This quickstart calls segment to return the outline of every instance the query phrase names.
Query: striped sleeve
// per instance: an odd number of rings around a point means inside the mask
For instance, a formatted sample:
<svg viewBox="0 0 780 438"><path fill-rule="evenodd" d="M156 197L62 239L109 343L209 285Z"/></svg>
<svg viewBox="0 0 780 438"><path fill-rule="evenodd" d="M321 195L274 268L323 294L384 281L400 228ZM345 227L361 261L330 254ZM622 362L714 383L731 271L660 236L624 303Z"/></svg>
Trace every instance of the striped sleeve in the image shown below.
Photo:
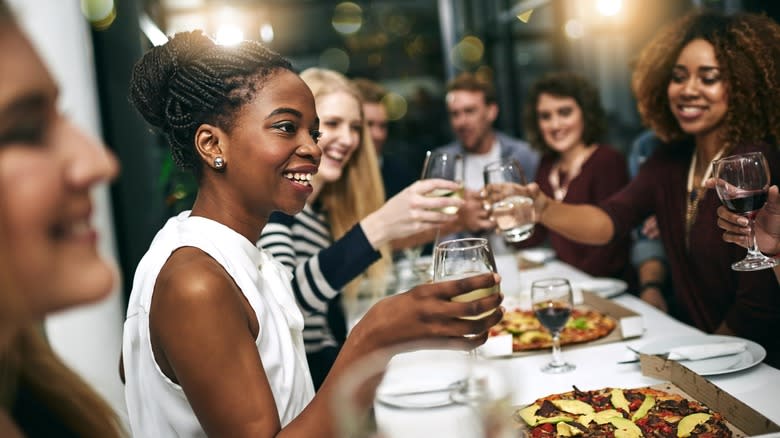
<svg viewBox="0 0 780 438"><path fill-rule="evenodd" d="M331 243L329 227L319 218L305 210L292 218L286 215L273 214L263 231L258 245L268 251L289 269L293 276L293 290L297 301L304 314L326 314L328 302L334 298L344 286L359 275L380 257L380 253L373 249L358 224L354 227L338 241Z"/></svg>

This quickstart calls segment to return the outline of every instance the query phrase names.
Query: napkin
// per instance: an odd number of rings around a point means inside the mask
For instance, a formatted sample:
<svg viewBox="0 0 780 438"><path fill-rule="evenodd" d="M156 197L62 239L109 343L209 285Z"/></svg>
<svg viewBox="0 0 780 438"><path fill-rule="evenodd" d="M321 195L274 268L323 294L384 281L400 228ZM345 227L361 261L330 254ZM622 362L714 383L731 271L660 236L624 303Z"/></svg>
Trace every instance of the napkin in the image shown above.
<svg viewBox="0 0 780 438"><path fill-rule="evenodd" d="M722 343L716 343L696 345L690 345L677 347L670 349L668 359L673 360L699 360L716 357L731 355L745 351L747 347L744 342L726 342Z"/></svg>

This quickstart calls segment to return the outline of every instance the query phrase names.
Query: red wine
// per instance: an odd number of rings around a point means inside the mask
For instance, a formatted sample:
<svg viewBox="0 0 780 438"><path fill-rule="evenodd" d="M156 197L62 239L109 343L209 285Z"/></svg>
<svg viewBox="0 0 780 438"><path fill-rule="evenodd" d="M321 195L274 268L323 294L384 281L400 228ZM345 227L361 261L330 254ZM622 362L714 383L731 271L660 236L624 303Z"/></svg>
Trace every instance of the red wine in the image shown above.
<svg viewBox="0 0 780 438"><path fill-rule="evenodd" d="M542 325L552 332L560 331L565 325L571 314L571 308L559 305L539 307L535 308L535 314Z"/></svg>
<svg viewBox="0 0 780 438"><path fill-rule="evenodd" d="M746 196L739 197L731 199L723 199L723 202L730 211L740 214L745 214L760 209L765 203L767 199L767 191L761 191L759 192L751 192Z"/></svg>

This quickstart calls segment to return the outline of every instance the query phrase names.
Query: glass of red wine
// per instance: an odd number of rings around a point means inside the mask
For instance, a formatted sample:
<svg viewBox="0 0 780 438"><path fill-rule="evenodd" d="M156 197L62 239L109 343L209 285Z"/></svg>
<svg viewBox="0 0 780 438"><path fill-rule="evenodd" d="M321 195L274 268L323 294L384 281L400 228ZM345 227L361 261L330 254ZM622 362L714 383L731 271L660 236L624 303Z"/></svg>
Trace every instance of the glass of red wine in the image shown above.
<svg viewBox="0 0 780 438"><path fill-rule="evenodd" d="M567 279L561 278L550 278L536 281L532 283L531 290L532 307L537 318L543 326L549 330L552 336L552 360L541 369L544 373L562 373L569 372L575 369L575 365L565 362L562 358L560 344L560 334L570 317L573 305L573 297L571 285Z"/></svg>
<svg viewBox="0 0 780 438"><path fill-rule="evenodd" d="M759 251L754 234L754 217L766 202L768 189L770 185L770 174L768 164L762 152L753 152L725 157L712 163L717 193L722 202L730 211L747 217L749 221L749 245L746 257L730 266L736 271L753 271L772 268L777 265L777 261L764 255Z"/></svg>

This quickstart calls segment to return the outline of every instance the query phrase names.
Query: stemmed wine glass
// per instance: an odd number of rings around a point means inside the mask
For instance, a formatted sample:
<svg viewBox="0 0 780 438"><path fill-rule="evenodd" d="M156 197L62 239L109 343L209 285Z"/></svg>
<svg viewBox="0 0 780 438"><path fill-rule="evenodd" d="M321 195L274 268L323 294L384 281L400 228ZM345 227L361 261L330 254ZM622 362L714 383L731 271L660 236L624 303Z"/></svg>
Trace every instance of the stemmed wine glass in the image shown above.
<svg viewBox="0 0 780 438"><path fill-rule="evenodd" d="M544 373L564 373L576 369L575 365L562 361L560 345L560 333L565 326L571 314L573 306L573 297L571 285L567 279L561 278L550 278L536 281L532 283L531 290L532 307L537 318L543 326L549 330L553 338L552 355L552 360L541 369Z"/></svg>
<svg viewBox="0 0 780 438"><path fill-rule="evenodd" d="M716 181L716 191L723 204L731 211L747 217L749 221L749 245L746 257L730 266L736 271L752 271L772 268L777 265L777 261L764 255L759 251L756 241L754 229L754 219L756 214L763 206L767 199L767 194L770 183L770 174L768 164L762 152L751 152L722 158L712 162L713 174Z"/></svg>
<svg viewBox="0 0 780 438"><path fill-rule="evenodd" d="M434 249L434 272L433 281L437 282L464 278L488 272L497 272L493 254L485 238L464 238L441 242ZM483 396L482 382L471 372L468 378L451 394L452 400L462 403L469 403L477 401ZM452 298L452 301L461 302L470 302L499 292L498 285L488 288L477 289ZM495 310L490 310L480 315L472 317L464 317L464 319L481 319L491 314ZM476 350L472 348L469 352L472 361L476 361Z"/></svg>
<svg viewBox="0 0 780 438"><path fill-rule="evenodd" d="M486 205L505 239L510 242L519 242L527 239L532 235L534 224L534 218L533 199L518 192L520 186L527 184L521 165L514 159L505 159L486 165L483 171L485 187L484 192L487 203Z"/></svg>
<svg viewBox="0 0 780 438"><path fill-rule="evenodd" d="M427 151L426 158L423 167L421 179L430 179L435 178L448 180L456 182L460 184L460 188L455 191L444 189L437 189L425 195L429 197L447 197L451 196L463 198L463 175L464 169L462 155L454 153L442 152L435 152ZM449 206L441 209L444 214L456 214L459 208L455 206Z"/></svg>

